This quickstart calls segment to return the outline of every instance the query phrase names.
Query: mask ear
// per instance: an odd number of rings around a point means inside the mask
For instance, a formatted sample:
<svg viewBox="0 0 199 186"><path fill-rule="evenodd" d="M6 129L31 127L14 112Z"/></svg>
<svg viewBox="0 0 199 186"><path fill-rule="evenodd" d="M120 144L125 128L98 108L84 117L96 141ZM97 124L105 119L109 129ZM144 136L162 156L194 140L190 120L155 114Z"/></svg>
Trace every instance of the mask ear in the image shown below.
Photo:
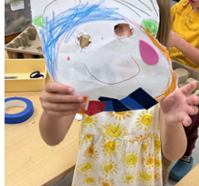
<svg viewBox="0 0 199 186"><path fill-rule="evenodd" d="M44 19L43 15L42 15L35 17L33 20L33 24L36 26L40 27L44 29L45 27L45 17Z"/></svg>
<svg viewBox="0 0 199 186"><path fill-rule="evenodd" d="M154 36L156 36L158 32L159 26L159 25L156 21L149 19L147 20L143 20L142 25L146 30Z"/></svg>

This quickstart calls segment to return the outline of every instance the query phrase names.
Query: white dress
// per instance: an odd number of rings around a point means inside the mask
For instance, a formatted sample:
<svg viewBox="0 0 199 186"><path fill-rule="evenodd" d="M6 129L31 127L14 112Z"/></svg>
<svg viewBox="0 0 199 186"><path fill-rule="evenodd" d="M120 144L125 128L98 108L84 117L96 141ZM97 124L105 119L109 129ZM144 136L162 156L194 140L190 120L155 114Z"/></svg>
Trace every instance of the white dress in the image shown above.
<svg viewBox="0 0 199 186"><path fill-rule="evenodd" d="M121 112L117 113L113 112L104 112L90 117L85 115L80 131L79 151L72 186L162 186L162 178L161 147L160 138L159 115L159 107L157 105L148 110L144 110Z"/></svg>

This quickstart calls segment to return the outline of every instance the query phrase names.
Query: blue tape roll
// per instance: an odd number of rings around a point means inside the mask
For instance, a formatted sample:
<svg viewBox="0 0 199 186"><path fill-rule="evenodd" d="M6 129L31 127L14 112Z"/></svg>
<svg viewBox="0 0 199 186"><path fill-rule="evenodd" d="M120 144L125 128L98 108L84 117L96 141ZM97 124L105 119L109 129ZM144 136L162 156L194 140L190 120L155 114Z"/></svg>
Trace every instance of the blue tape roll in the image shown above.
<svg viewBox="0 0 199 186"><path fill-rule="evenodd" d="M5 123L8 124L18 124L23 122L27 120L33 115L34 111L32 102L29 99L20 97L13 97L5 99L5 109L7 109L13 107L24 107L25 109L21 112L14 114L6 114L5 112Z"/></svg>

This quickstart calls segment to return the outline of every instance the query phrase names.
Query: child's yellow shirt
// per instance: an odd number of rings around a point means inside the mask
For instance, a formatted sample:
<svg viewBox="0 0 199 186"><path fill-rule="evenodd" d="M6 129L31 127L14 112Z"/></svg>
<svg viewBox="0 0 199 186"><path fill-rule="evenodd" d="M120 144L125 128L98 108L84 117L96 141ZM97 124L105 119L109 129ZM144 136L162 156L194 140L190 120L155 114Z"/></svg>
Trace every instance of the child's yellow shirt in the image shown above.
<svg viewBox="0 0 199 186"><path fill-rule="evenodd" d="M104 112L91 117L87 116L84 116L84 120L80 129L80 137L79 150L77 162L73 180L73 186L127 186L125 185L134 186L162 186L162 174L161 151L160 135L159 116L159 109L158 105L146 110L142 110L122 112L117 113L113 112Z"/></svg>
<svg viewBox="0 0 199 186"><path fill-rule="evenodd" d="M199 49L199 13L195 12L190 5L188 1L189 0L181 0L181 1L174 6L173 6L171 11L172 17L172 30L182 37L183 38L193 46ZM185 56L185 55L176 48L172 47L173 48L169 48L170 57L180 62L193 68L197 70L199 70L199 67Z"/></svg>

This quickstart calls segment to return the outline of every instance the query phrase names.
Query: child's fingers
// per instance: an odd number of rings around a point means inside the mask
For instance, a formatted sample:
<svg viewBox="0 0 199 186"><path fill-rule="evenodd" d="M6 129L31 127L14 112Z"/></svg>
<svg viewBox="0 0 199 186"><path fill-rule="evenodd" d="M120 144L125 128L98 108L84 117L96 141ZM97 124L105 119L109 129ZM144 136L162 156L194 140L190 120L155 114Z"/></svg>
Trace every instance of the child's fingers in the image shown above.
<svg viewBox="0 0 199 186"><path fill-rule="evenodd" d="M196 106L191 106L187 109L189 110L187 111L189 115L196 115L198 112L198 107Z"/></svg>
<svg viewBox="0 0 199 186"><path fill-rule="evenodd" d="M48 111L44 111L49 115L55 117L61 117L69 115L75 114L79 111L75 109L76 110L64 111L55 111L50 110Z"/></svg>
<svg viewBox="0 0 199 186"><path fill-rule="evenodd" d="M69 95L50 93L46 92L40 95L40 99L48 102L55 103L81 103L85 100L84 99L82 96L76 95Z"/></svg>
<svg viewBox="0 0 199 186"><path fill-rule="evenodd" d="M65 104L63 103L59 103L55 104L57 103L44 102L43 104L42 102L42 106L44 110L59 111L63 111L61 112L72 110L77 110L82 109L85 105L85 103L69 103Z"/></svg>
<svg viewBox="0 0 199 186"><path fill-rule="evenodd" d="M189 95L195 90L197 85L196 82L190 82L190 83L182 87L181 90L183 93L184 94L188 96Z"/></svg>
<svg viewBox="0 0 199 186"><path fill-rule="evenodd" d="M45 91L50 93L54 93L67 94L71 94L75 91L74 90L71 86L55 83L50 83L45 86Z"/></svg>
<svg viewBox="0 0 199 186"><path fill-rule="evenodd" d="M199 96L190 96L188 99L188 104L191 105L199 105Z"/></svg>
<svg viewBox="0 0 199 186"><path fill-rule="evenodd" d="M191 125L192 121L190 117L187 115L186 115L183 120L182 122L183 126L187 127Z"/></svg>

